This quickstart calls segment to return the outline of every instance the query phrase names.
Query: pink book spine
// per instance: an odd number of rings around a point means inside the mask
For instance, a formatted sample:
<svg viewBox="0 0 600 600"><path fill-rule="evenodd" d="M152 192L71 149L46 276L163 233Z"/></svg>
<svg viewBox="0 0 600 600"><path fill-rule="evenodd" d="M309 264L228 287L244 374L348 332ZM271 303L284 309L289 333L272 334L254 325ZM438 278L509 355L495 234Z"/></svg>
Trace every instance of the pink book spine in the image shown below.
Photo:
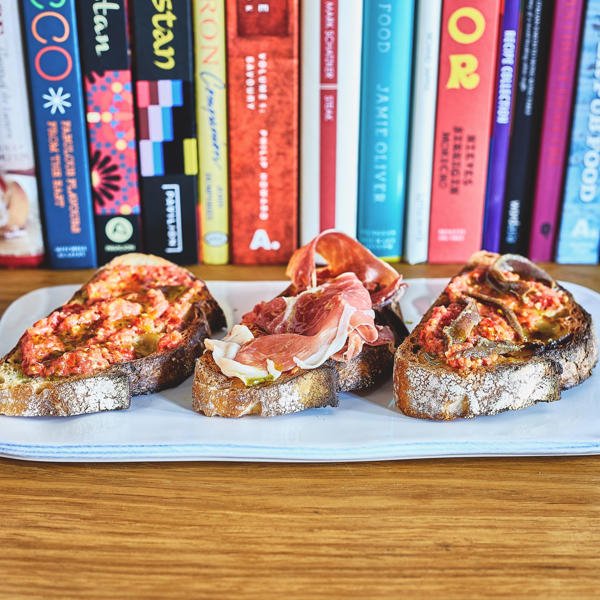
<svg viewBox="0 0 600 600"><path fill-rule="evenodd" d="M337 92L338 8L338 0L321 0L321 54L320 77L320 230L335 228L336 218L335 212L336 198L336 142L337 120Z"/></svg>
<svg viewBox="0 0 600 600"><path fill-rule="evenodd" d="M570 128L570 118L576 70L582 12L585 0L558 0L555 9L548 77L534 202L529 252L530 259L537 261L552 261L555 235L558 227L565 159Z"/></svg>

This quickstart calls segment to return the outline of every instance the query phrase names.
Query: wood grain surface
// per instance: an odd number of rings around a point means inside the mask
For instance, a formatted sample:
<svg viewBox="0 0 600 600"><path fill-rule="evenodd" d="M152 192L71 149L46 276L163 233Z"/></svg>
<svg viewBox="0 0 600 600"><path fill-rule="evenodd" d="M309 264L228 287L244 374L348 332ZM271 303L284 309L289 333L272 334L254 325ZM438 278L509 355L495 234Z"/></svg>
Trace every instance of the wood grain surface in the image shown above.
<svg viewBox="0 0 600 600"><path fill-rule="evenodd" d="M598 457L561 458L457 459L339 464L161 463L101 464L50 464L0 459L0 496L3 506L0 528L0 598L180 598L235 599L364 598L599 598L600 592L600 461ZM63 271L0 271L0 311L21 294L41 286L83 282L90 272ZM205 279L282 279L283 267L193 267ZM551 265L548 270L558 279L573 281L600 291L600 267L562 267ZM450 276L457 266L397 265L407 278Z"/></svg>

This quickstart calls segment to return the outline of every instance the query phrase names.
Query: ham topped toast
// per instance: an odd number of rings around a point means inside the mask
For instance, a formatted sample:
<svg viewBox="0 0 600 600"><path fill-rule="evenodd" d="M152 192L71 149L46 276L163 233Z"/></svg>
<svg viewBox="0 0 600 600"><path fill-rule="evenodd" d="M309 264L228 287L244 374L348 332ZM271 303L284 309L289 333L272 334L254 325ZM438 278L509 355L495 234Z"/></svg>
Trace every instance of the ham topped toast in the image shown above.
<svg viewBox="0 0 600 600"><path fill-rule="evenodd" d="M477 252L457 276L453 278L417 326L396 352L394 370L394 395L397 407L406 415L439 420L495 414L506 410L522 408L541 401L559 400L561 390L577 385L589 376L598 359L598 342L590 315L575 301L570 293L558 284L542 269L522 256Z"/></svg>
<svg viewBox="0 0 600 600"><path fill-rule="evenodd" d="M398 302L404 288L401 275L349 236L336 231L326 231L293 254L286 272L292 283L278 297L255 306L223 340L205 340L207 351L197 360L193 388L193 408L208 416L237 417L250 414L273 416L326 405L337 406L337 392L368 388L391 372L395 347L407 332L401 318ZM327 263L322 267L316 267L316 253Z"/></svg>
<svg viewBox="0 0 600 600"><path fill-rule="evenodd" d="M141 254L128 254L116 258L99 270L74 295L68 302L27 329L14 349L0 361L0 414L27 416L54 415L62 416L125 408L129 406L130 396L153 392L176 385L192 373L195 359L204 351L203 339L225 326L224 315L203 281L196 278L188 271L162 258Z"/></svg>

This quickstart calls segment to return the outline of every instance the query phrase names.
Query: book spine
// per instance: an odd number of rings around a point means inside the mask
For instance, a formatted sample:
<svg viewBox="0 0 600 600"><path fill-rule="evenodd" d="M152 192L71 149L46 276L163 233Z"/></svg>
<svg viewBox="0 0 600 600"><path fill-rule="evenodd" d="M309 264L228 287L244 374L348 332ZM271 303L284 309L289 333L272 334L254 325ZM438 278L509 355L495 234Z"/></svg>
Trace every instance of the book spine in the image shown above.
<svg viewBox="0 0 600 600"><path fill-rule="evenodd" d="M483 248L489 251L498 252L500 248L504 196L513 110L514 92L516 77L516 64L521 6L521 0L505 0L504 11L502 20L497 71L496 94L492 135L490 147L489 167L483 227Z"/></svg>
<svg viewBox="0 0 600 600"><path fill-rule="evenodd" d="M145 0L132 0L134 44L134 70L140 181L144 243L146 250L180 264L197 263L198 253L197 230L198 178L198 150L197 146L194 80L192 12L190 0L149 1Z"/></svg>
<svg viewBox="0 0 600 600"><path fill-rule="evenodd" d="M194 0L196 77L196 104L198 127L198 138L200 151L199 180L200 203L199 226L200 254L203 262L210 264L227 264L229 257L229 211L227 121L226 55L225 46L225 0Z"/></svg>
<svg viewBox="0 0 600 600"><path fill-rule="evenodd" d="M338 55L337 68L338 86L336 119L335 228L356 238L357 230L358 174L359 125L360 117L360 92L362 21L363 15L363 0L346 0L342 3L338 1L339 5L338 16Z"/></svg>
<svg viewBox="0 0 600 600"><path fill-rule="evenodd" d="M415 51L413 75L413 90L411 112L410 148L408 166L408 184L404 258L411 264L427 261L432 170L437 92L437 82L442 0L418 0L415 33Z"/></svg>
<svg viewBox="0 0 600 600"><path fill-rule="evenodd" d="M338 0L321 0L320 33L320 109L319 184L320 212L319 231L336 228L336 185L337 171L336 167L337 153L338 101L338 71L339 9Z"/></svg>
<svg viewBox="0 0 600 600"><path fill-rule="evenodd" d="M495 83L495 69L497 61L500 7L500 0L469 2L462 0L444 0L442 16L435 143L432 184L429 248L429 261L434 263L463 262L480 247Z"/></svg>
<svg viewBox="0 0 600 600"><path fill-rule="evenodd" d="M364 7L359 163L358 224L358 240L377 256L396 261L402 256L403 240L410 102L414 6L413 2L383 3L376 0L366 0Z"/></svg>
<svg viewBox="0 0 600 600"><path fill-rule="evenodd" d="M580 53L570 142L566 170L561 222L558 237L556 261L560 263L579 263L592 264L597 263L600 240L600 54L600 0L589 0L584 19L581 48Z"/></svg>
<svg viewBox="0 0 600 600"><path fill-rule="evenodd" d="M86 102L92 191L95 219L98 259L102 265L121 253L141 251L140 201L138 183L134 106L129 48L129 32L126 0L95 0L79 3L78 9L81 54Z"/></svg>
<svg viewBox="0 0 600 600"><path fill-rule="evenodd" d="M534 200L529 255L532 260L541 261L548 261L552 260L558 220L569 131L582 16L584 0L559 0L555 8L548 76Z"/></svg>
<svg viewBox="0 0 600 600"><path fill-rule="evenodd" d="M305 245L319 233L320 227L320 88L321 45L314 43L314 30L322 32L321 15L321 0L305 0L302 5L301 18L302 22L301 33L301 69L300 160L300 244Z"/></svg>
<svg viewBox="0 0 600 600"><path fill-rule="evenodd" d="M239 264L282 263L287 261L297 246L299 65L299 0L264 1L252 0L227 0L227 45L228 63L231 219L232 236L231 245L233 262Z"/></svg>
<svg viewBox="0 0 600 600"><path fill-rule="evenodd" d="M516 88L512 131L509 152L504 199L502 233L500 248L502 253L528 254L529 238L534 190L536 175L550 41L553 16L553 3L549 0L524 0L517 77L518 84Z"/></svg>
<svg viewBox="0 0 600 600"><path fill-rule="evenodd" d="M45 256L39 210L37 181L35 175L35 162L30 117L30 107L26 82L23 76L25 65L23 50L23 38L19 18L18 0L0 0L0 267L38 266Z"/></svg>
<svg viewBox="0 0 600 600"><path fill-rule="evenodd" d="M27 1L22 3L28 64L40 190L50 265L56 268L84 268L95 267L97 263L92 206L81 71L75 10L75 0L65 0L51 3L49 8L38 2Z"/></svg>

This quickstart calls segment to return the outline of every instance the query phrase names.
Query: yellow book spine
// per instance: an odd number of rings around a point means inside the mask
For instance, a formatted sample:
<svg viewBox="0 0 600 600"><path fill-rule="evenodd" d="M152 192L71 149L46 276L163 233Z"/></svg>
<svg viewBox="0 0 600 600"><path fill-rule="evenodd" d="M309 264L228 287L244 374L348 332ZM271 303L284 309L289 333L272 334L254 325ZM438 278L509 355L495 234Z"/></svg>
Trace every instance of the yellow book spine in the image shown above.
<svg viewBox="0 0 600 600"><path fill-rule="evenodd" d="M229 257L229 205L228 180L227 111L225 13L225 0L194 0L196 92L196 104L198 127L199 165L199 210L200 234L199 239L202 262L209 264L227 264Z"/></svg>

